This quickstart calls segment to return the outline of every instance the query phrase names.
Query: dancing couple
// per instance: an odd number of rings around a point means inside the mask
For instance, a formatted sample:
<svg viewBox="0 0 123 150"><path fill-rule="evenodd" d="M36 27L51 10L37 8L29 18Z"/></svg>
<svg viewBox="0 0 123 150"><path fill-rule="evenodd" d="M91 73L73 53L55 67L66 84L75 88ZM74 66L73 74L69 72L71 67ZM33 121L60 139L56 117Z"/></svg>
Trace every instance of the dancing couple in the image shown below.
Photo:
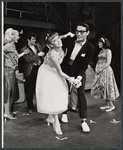
<svg viewBox="0 0 123 150"><path fill-rule="evenodd" d="M56 134L60 135L64 134L63 133L60 127L60 123L59 121L58 114L64 113L68 108L68 85L66 81L67 79L70 84L74 84L78 87L77 92L78 90L79 112L79 113L81 121L81 125L83 132L90 132L90 129L86 122L87 114L87 104L84 92L85 83L86 77L85 72L89 63L90 63L92 56L93 56L94 48L87 40L87 36L89 35L89 26L86 24L82 23L77 26L76 33L76 41L80 41L78 43L74 41L75 42L71 43L74 48L75 49L68 49L68 51L65 57L68 58L68 62L71 60L73 62L69 64L67 63L66 66L69 65L70 69L71 69L72 75L71 77L62 71L60 64L62 63L65 54L62 48L62 43L61 38L65 38L68 36L74 37L72 33L69 33L63 36L59 36L59 34L57 33L50 34L46 39L46 45L48 46L49 50L45 57L44 62L40 67L38 71L37 79L36 84L36 91L37 107L37 111L40 113L49 114L49 115L47 119L48 124L53 124L54 130Z"/></svg>

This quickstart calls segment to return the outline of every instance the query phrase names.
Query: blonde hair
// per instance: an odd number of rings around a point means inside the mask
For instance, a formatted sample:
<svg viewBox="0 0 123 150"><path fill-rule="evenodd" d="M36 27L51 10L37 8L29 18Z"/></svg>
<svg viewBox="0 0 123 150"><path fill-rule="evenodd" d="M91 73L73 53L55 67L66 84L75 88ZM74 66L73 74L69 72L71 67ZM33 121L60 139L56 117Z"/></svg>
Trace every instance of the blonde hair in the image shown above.
<svg viewBox="0 0 123 150"><path fill-rule="evenodd" d="M49 49L49 44L51 44L52 39L55 39L53 38L60 35L56 32L55 33L51 33L46 35L45 40L46 45Z"/></svg>
<svg viewBox="0 0 123 150"><path fill-rule="evenodd" d="M18 31L13 29L14 28L10 28L6 30L4 36L4 43L7 43L12 42L15 37L18 37L16 36L20 33Z"/></svg>

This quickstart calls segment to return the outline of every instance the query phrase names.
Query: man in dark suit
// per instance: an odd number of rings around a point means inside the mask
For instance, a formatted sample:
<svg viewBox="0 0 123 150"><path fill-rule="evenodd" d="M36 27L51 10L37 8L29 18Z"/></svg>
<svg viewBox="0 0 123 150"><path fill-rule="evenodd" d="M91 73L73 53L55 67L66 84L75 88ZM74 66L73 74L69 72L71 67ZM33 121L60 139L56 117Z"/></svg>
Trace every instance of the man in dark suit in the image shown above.
<svg viewBox="0 0 123 150"><path fill-rule="evenodd" d="M66 56L64 59L63 66L63 71L72 76L76 78L81 80L82 84L77 90L78 95L79 109L79 116L81 120L81 125L83 132L90 132L90 129L86 121L87 119L87 103L84 91L86 79L86 71L94 53L94 48L93 46L87 39L88 36L90 31L89 30L89 26L85 23L81 23L77 25L76 32L76 37L75 37L70 40L70 44L68 44L68 51ZM67 113L65 112L64 112L61 119L63 123L64 122L67 123L68 121L67 117Z"/></svg>
<svg viewBox="0 0 123 150"><path fill-rule="evenodd" d="M33 103L33 96L35 89L36 80L37 74L38 69L41 64L42 63L41 58L44 54L42 51L42 48L39 43L36 43L36 37L37 37L36 33L30 32L28 35L27 39L27 43L21 50L22 52L26 50L27 49L29 49L29 53L24 56L25 61L24 76L26 80L25 86L26 96L27 103L28 107L28 112L29 114L33 112L34 108Z"/></svg>

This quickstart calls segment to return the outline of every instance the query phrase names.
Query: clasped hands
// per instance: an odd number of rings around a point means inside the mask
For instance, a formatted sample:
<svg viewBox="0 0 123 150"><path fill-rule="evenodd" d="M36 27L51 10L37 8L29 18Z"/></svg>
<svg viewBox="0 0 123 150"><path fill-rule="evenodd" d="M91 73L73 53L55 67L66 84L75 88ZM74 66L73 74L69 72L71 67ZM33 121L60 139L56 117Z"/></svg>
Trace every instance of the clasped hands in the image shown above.
<svg viewBox="0 0 123 150"><path fill-rule="evenodd" d="M83 77L79 76L75 79L75 77L71 77L69 80L69 83L77 88L79 88L82 84L81 80L82 78Z"/></svg>

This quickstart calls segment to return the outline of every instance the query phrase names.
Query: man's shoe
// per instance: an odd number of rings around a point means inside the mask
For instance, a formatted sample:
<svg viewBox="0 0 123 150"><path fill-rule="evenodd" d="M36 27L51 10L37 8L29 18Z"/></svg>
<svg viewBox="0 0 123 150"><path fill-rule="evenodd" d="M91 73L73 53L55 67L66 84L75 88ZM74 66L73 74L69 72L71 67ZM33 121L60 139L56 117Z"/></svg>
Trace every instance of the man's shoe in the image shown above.
<svg viewBox="0 0 123 150"><path fill-rule="evenodd" d="M90 132L90 129L87 123L84 121L81 125L83 132Z"/></svg>
<svg viewBox="0 0 123 150"><path fill-rule="evenodd" d="M30 109L28 110L28 114L30 114L34 111L31 109Z"/></svg>
<svg viewBox="0 0 123 150"><path fill-rule="evenodd" d="M61 120L63 123L68 123L68 121L67 114L63 114Z"/></svg>
<svg viewBox="0 0 123 150"><path fill-rule="evenodd" d="M115 106L111 106L113 107L109 107L106 111L107 112L109 112L115 109Z"/></svg>
<svg viewBox="0 0 123 150"><path fill-rule="evenodd" d="M105 105L107 106L100 107L101 110L104 110L109 108L109 106Z"/></svg>

